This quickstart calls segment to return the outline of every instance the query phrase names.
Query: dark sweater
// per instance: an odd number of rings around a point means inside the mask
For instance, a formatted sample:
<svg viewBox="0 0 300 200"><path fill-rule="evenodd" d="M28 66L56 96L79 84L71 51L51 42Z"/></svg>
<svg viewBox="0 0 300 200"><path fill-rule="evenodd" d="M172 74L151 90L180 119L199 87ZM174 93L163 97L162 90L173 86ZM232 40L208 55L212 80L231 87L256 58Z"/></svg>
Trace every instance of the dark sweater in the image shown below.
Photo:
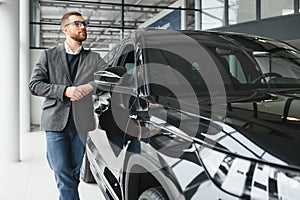
<svg viewBox="0 0 300 200"><path fill-rule="evenodd" d="M76 76L77 71L79 62L79 54L75 55L70 54L66 53L67 59L67 61L71 77L72 82L73 82ZM77 132L73 117L72 110L73 109L70 109L70 113L68 121L66 127L65 126L64 131Z"/></svg>
<svg viewBox="0 0 300 200"><path fill-rule="evenodd" d="M69 68L70 73L72 82L74 81L76 75L79 62L79 54L75 55L69 54L67 52L66 56L67 54L67 61Z"/></svg>

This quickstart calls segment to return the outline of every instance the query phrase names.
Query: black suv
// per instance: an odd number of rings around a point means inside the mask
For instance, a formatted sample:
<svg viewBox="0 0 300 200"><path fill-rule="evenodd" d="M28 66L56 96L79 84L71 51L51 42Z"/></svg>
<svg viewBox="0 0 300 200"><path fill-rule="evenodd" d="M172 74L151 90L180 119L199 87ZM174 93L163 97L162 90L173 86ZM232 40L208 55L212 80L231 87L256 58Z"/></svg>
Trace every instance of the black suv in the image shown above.
<svg viewBox="0 0 300 200"><path fill-rule="evenodd" d="M135 32L112 49L105 57L107 64L105 70L95 73L95 81L97 88L94 98L95 115L99 126L95 131L90 132L87 141L87 154L82 173L83 180L89 182L94 178L107 199L143 200L148 199L190 199L197 200L228 199L300 199L300 52L287 44L276 40L243 34L211 32L158 30L143 30Z"/></svg>

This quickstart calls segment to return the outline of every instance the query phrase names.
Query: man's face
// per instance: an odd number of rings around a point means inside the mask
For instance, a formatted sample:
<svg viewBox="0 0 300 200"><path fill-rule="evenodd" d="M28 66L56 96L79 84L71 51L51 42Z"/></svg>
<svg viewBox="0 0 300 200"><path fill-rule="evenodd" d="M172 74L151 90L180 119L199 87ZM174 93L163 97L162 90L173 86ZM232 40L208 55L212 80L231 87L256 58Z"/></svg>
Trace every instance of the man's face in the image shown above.
<svg viewBox="0 0 300 200"><path fill-rule="evenodd" d="M70 16L68 21L65 24L63 28L63 30L67 37L69 36L69 37L78 42L82 42L82 41L86 40L87 36L86 27L83 22L84 22L84 18L80 16L73 15L71 16Z"/></svg>

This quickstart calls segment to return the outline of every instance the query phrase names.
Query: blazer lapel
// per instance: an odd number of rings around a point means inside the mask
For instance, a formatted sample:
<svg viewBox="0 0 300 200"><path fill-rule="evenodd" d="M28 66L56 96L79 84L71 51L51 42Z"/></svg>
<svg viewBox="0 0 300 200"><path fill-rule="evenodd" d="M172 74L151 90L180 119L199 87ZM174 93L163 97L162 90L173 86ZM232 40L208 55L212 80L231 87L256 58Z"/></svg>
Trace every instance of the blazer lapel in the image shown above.
<svg viewBox="0 0 300 200"><path fill-rule="evenodd" d="M64 45L60 45L62 46L59 46L60 56L60 58L62 62L63 68L65 72L65 74L67 75L67 79L71 85L72 83L71 77L67 61L66 54L65 50Z"/></svg>

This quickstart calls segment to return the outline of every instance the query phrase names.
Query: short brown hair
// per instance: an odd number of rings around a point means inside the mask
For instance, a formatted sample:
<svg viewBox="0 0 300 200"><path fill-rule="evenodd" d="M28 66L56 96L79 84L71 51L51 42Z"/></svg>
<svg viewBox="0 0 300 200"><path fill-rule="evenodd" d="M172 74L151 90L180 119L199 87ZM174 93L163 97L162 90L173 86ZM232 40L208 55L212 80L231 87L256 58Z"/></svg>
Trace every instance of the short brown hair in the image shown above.
<svg viewBox="0 0 300 200"><path fill-rule="evenodd" d="M65 25L70 16L74 15L77 16L82 16L82 14L78 12L74 11L73 12L69 12L64 14L61 20L61 26L63 29L64 23Z"/></svg>

